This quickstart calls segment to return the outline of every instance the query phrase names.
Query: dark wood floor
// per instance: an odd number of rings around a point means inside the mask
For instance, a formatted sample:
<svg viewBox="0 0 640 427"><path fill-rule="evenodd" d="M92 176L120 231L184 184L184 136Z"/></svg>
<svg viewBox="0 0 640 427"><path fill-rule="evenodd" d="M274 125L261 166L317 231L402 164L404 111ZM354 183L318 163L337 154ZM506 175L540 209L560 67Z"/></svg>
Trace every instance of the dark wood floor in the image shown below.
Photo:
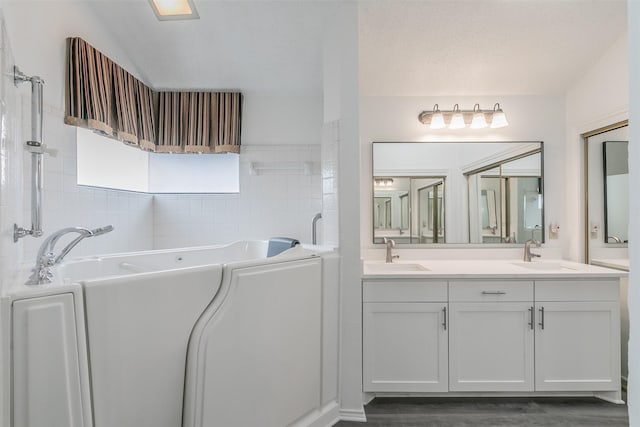
<svg viewBox="0 0 640 427"><path fill-rule="evenodd" d="M627 406L613 404L594 398L376 398L364 407L368 421L364 423L341 421L334 426L339 427L359 427L363 426L390 427L447 427L451 426L472 427L505 426L568 426L585 427L589 426L608 427L629 426Z"/></svg>

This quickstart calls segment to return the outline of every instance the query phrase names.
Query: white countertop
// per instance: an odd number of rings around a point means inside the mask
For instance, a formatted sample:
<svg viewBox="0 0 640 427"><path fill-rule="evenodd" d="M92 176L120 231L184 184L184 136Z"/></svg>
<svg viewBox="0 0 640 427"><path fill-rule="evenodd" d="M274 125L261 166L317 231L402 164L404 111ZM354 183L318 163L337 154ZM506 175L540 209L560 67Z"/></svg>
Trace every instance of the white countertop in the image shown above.
<svg viewBox="0 0 640 427"><path fill-rule="evenodd" d="M557 259L540 261L536 260L525 264L521 259L493 260L457 259L453 260L418 260L394 261L392 266L380 260L363 260L362 278L367 279L412 278L444 278L448 279L463 278L516 278L520 279L583 278L613 278L626 277L628 273L618 270Z"/></svg>
<svg viewBox="0 0 640 427"><path fill-rule="evenodd" d="M623 258L609 258L607 259L592 259L591 261L592 265L602 266L603 267L616 269L625 271L629 271L629 259L627 258L621 259Z"/></svg>

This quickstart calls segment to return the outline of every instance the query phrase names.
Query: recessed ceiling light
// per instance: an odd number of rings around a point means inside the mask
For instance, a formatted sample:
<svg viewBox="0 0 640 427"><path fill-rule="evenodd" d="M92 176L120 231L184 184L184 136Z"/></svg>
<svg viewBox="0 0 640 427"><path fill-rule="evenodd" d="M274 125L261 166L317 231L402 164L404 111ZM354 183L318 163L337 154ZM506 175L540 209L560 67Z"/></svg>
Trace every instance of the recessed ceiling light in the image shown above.
<svg viewBox="0 0 640 427"><path fill-rule="evenodd" d="M156 15L159 20L175 20L198 19L199 17L192 0L149 0Z"/></svg>

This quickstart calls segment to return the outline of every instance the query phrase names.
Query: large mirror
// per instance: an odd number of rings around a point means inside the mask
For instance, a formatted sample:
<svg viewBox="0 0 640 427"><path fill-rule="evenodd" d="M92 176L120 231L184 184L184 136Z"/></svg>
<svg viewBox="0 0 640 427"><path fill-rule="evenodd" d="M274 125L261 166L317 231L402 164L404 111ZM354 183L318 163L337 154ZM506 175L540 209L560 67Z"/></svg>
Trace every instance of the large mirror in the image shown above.
<svg viewBox="0 0 640 427"><path fill-rule="evenodd" d="M628 242L629 214L628 124L625 122L583 135L585 143L585 214L585 258L589 263L595 260L628 258L627 251Z"/></svg>
<svg viewBox="0 0 640 427"><path fill-rule="evenodd" d="M373 142L373 243L382 243L384 237L392 238L399 244L484 243L523 243L529 239L544 241L544 231L542 142L437 142L391 143Z"/></svg>

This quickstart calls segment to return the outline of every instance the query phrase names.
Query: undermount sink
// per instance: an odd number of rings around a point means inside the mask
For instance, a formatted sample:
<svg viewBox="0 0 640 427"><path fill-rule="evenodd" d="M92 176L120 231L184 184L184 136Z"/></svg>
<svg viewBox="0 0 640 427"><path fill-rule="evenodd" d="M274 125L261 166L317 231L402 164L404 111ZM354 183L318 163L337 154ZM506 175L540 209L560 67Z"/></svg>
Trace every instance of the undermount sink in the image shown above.
<svg viewBox="0 0 640 427"><path fill-rule="evenodd" d="M370 263L366 265L370 271L377 272L392 272L415 271L429 271L429 269L420 264L414 263Z"/></svg>
<svg viewBox="0 0 640 427"><path fill-rule="evenodd" d="M576 270L576 269L561 262L515 262L511 264L516 266L533 270L543 271L550 270Z"/></svg>

